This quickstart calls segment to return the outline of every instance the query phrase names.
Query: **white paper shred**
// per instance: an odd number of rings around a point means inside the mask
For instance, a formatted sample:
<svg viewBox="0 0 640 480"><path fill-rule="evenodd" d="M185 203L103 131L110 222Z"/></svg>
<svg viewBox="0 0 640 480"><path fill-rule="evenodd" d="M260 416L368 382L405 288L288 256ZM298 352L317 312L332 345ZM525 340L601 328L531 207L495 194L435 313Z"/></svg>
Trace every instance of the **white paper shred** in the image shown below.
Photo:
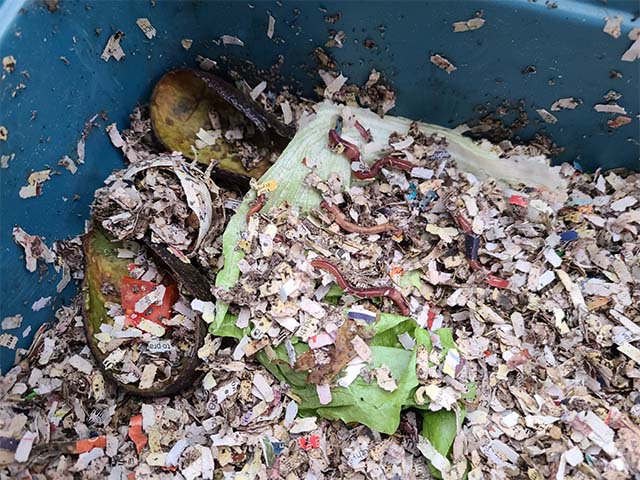
<svg viewBox="0 0 640 480"><path fill-rule="evenodd" d="M303 433L312 431L318 428L316 422L318 417L307 417L303 418L299 418L295 420L291 428L290 427L290 432L294 434Z"/></svg>
<svg viewBox="0 0 640 480"><path fill-rule="evenodd" d="M283 113L283 119L284 123L288 125L289 124L293 121L293 114L291 108L291 107L288 101L285 101L280 104L281 109Z"/></svg>
<svg viewBox="0 0 640 480"><path fill-rule="evenodd" d="M605 19L605 24L603 30L604 33L606 33L616 39L620 37L621 33L621 24L623 19L619 16L615 16L611 17L607 16Z"/></svg>
<svg viewBox="0 0 640 480"><path fill-rule="evenodd" d="M155 425L156 419L156 414L154 406L150 404L144 404L144 402L141 406L142 421L142 425L143 431L148 433L153 425Z"/></svg>
<svg viewBox="0 0 640 480"><path fill-rule="evenodd" d="M348 78L341 74L337 77L327 85L324 92L324 96L327 98L330 98L342 88L348 79Z"/></svg>
<svg viewBox="0 0 640 480"><path fill-rule="evenodd" d="M555 101L551 106L551 111L559 111L565 109L569 109L573 110L582 103L582 100L571 97L561 98Z"/></svg>
<svg viewBox="0 0 640 480"><path fill-rule="evenodd" d="M637 203L637 199L631 196L627 196L612 203L611 202L610 208L617 212L623 212L628 208L633 206Z"/></svg>
<svg viewBox="0 0 640 480"><path fill-rule="evenodd" d="M397 390L398 386L390 370L387 366L383 365L376 369L375 374L378 386L383 390L391 392Z"/></svg>
<svg viewBox="0 0 640 480"><path fill-rule="evenodd" d="M42 184L50 179L51 169L45 169L47 170L37 171L30 174L27 180L27 185L22 187L19 192L19 197L25 199L34 197L40 195L42 190L41 187Z"/></svg>
<svg viewBox="0 0 640 480"><path fill-rule="evenodd" d="M166 333L166 329L161 325L145 318L137 324L137 328L142 331L147 332L156 337L162 337Z"/></svg>
<svg viewBox="0 0 640 480"><path fill-rule="evenodd" d="M450 61L446 58L439 54L435 54L430 57L431 63L437 66L441 69L445 71L449 74L457 70L457 67Z"/></svg>
<svg viewBox="0 0 640 480"><path fill-rule="evenodd" d="M205 144L202 147L215 145L217 141L221 136L220 132L208 131L200 128L196 135L199 140ZM201 146L195 145L199 148Z"/></svg>
<svg viewBox="0 0 640 480"><path fill-rule="evenodd" d="M85 153L86 143L85 138L81 137L78 141L76 147L77 159L77 163L80 164L84 164L85 162ZM88 121L92 123L93 120ZM94 118L95 120L95 115Z"/></svg>
<svg viewBox="0 0 640 480"><path fill-rule="evenodd" d="M23 463L27 461L31 452L32 447L34 442L37 437L37 434L33 432L27 431L22 437L16 449L14 458L16 462Z"/></svg>
<svg viewBox="0 0 640 480"><path fill-rule="evenodd" d="M443 369L443 373L452 377L455 378L457 370L461 362L460 352L456 349L450 348L447 352L444 363Z"/></svg>
<svg viewBox="0 0 640 480"><path fill-rule="evenodd" d="M537 112L543 120L547 123L553 124L557 123L558 119L552 114L545 109L536 109Z"/></svg>
<svg viewBox="0 0 640 480"><path fill-rule="evenodd" d="M621 61L632 62L640 58L640 38L637 38L633 43L624 53L621 58Z"/></svg>
<svg viewBox="0 0 640 480"><path fill-rule="evenodd" d="M487 456L487 458L498 466L503 468L517 464L519 457L518 453L502 441L495 439L488 444L480 446L480 450Z"/></svg>
<svg viewBox="0 0 640 480"><path fill-rule="evenodd" d="M9 168L9 162L13 160L15 157L15 155L16 154L12 153L8 155L4 154L0 154L0 168L4 169Z"/></svg>
<svg viewBox="0 0 640 480"><path fill-rule="evenodd" d="M229 35L223 35L220 37L220 41L226 46L231 45L240 46L244 46L244 42L242 40L235 36Z"/></svg>
<svg viewBox="0 0 640 480"><path fill-rule="evenodd" d="M415 347L416 343L416 341L407 333L409 332L403 332L402 334L398 335L398 339L401 344L406 350L411 351Z"/></svg>
<svg viewBox="0 0 640 480"><path fill-rule="evenodd" d="M566 461L570 465L574 467L578 465L584 461L584 456L581 450L576 446L575 446L564 453Z"/></svg>
<svg viewBox="0 0 640 480"><path fill-rule="evenodd" d="M536 290L541 290L547 286L554 281L556 277L555 273L551 270L548 270L541 274L539 278L537 285Z"/></svg>
<svg viewBox="0 0 640 480"><path fill-rule="evenodd" d="M250 93L250 97L254 100L256 100L264 91L267 87L267 83L266 81L262 81L252 89Z"/></svg>
<svg viewBox="0 0 640 480"><path fill-rule="evenodd" d="M207 302L198 299L194 299L191 303L191 308L196 311L202 313L203 320L207 323L212 323L215 319L215 304L212 302L207 301Z"/></svg>
<svg viewBox="0 0 640 480"><path fill-rule="evenodd" d="M22 322L23 318L21 314L18 314L14 316L8 316L3 319L1 325L2 330L9 330L19 328Z"/></svg>
<svg viewBox="0 0 640 480"><path fill-rule="evenodd" d="M157 370L157 366L152 364L147 364L144 368L141 375L139 383L139 389L147 389L152 386L156 376Z"/></svg>
<svg viewBox="0 0 640 480"><path fill-rule="evenodd" d="M631 359L640 367L640 349L639 349L632 345L628 341L618 345L618 351L629 357Z"/></svg>
<svg viewBox="0 0 640 480"><path fill-rule="evenodd" d="M70 365L77 370L87 375L91 374L93 370L93 366L90 362L79 355L76 354L69 358L68 361L69 365Z"/></svg>
<svg viewBox="0 0 640 480"><path fill-rule="evenodd" d="M36 235L30 235L21 228L15 225L12 232L14 241L24 249L25 261L25 266L29 272L35 272L37 265L37 261L40 259L47 263L53 263L55 260L55 255L51 249L47 246L41 238Z"/></svg>
<svg viewBox="0 0 640 480"><path fill-rule="evenodd" d="M112 123L105 128L107 132L111 142L116 148L122 148L125 144L123 139L118 130L116 123Z"/></svg>
<svg viewBox="0 0 640 480"><path fill-rule="evenodd" d="M293 423L297 415L298 411L298 404L294 401L290 401L287 405L285 410L284 427L289 428Z"/></svg>
<svg viewBox="0 0 640 480"><path fill-rule="evenodd" d="M584 422L589 426L591 430L587 435L589 439L604 450L608 455L613 456L616 454L617 450L614 440L615 432L597 415L591 411L589 411L585 414L578 415Z"/></svg>
<svg viewBox="0 0 640 480"><path fill-rule="evenodd" d="M16 64L16 60L14 56L10 55L3 57L2 62L3 69L8 73L13 73L15 70Z"/></svg>
<svg viewBox="0 0 640 480"><path fill-rule="evenodd" d="M276 20L275 19L272 15L268 14L268 19L267 38L272 39L274 34L275 28L275 24Z"/></svg>
<svg viewBox="0 0 640 480"><path fill-rule="evenodd" d="M268 403L271 403L274 399L274 393L272 388L264 376L258 372L254 376L253 380L253 384L256 388L260 394L261 398Z"/></svg>
<svg viewBox="0 0 640 480"><path fill-rule="evenodd" d="M472 31L481 28L485 23L485 19L477 17L469 20L456 22L453 23L453 31L457 33L458 32Z"/></svg>
<svg viewBox="0 0 640 480"><path fill-rule="evenodd" d="M106 454L102 448L94 448L88 452L83 453L78 456L78 460L74 466L74 470L79 471L86 469L92 461L93 461L104 456Z"/></svg>
<svg viewBox="0 0 640 480"><path fill-rule="evenodd" d="M593 107L596 112L603 113L615 113L623 115L627 113L624 108L616 104L597 104Z"/></svg>
<svg viewBox="0 0 640 480"><path fill-rule="evenodd" d="M558 268L561 265L562 261L562 259L553 249L549 248L544 251L545 260L546 259L554 268Z"/></svg>
<svg viewBox="0 0 640 480"><path fill-rule="evenodd" d="M316 385L316 389L320 404L327 405L331 403L332 399L331 390L329 384L320 384Z"/></svg>
<svg viewBox="0 0 640 480"><path fill-rule="evenodd" d="M107 63L113 57L116 61L120 61L126 55L120 45L120 41L124 36L123 32L118 31L111 35L100 57Z"/></svg>
<svg viewBox="0 0 640 480"><path fill-rule="evenodd" d="M17 336L7 333L4 333L0 334L0 346L12 350L16 348L18 340Z"/></svg>
<svg viewBox="0 0 640 480"><path fill-rule="evenodd" d="M153 305L161 305L166 291L166 287L161 284L155 287L148 293L142 297L135 303L134 308L135 313L144 313L147 309Z"/></svg>
<svg viewBox="0 0 640 480"><path fill-rule="evenodd" d="M148 39L153 39L156 35L156 30L153 26L148 18L137 18L136 23Z"/></svg>
<svg viewBox="0 0 640 480"><path fill-rule="evenodd" d="M446 475L452 467L449 460L440 453L436 449L425 436L420 435L417 445L418 450L422 453L441 474Z"/></svg>
<svg viewBox="0 0 640 480"><path fill-rule="evenodd" d="M46 297L42 297L34 302L32 305L32 309L33 311L37 311L41 310L47 306L50 302L52 298L53 297L50 296Z"/></svg>
<svg viewBox="0 0 640 480"><path fill-rule="evenodd" d="M74 161L67 155L63 156L58 162L58 164L68 170L71 174L75 174L76 173L78 169Z"/></svg>
<svg viewBox="0 0 640 480"><path fill-rule="evenodd" d="M366 365L364 361L357 358L348 363L346 368L344 374L337 382L338 386L346 388L350 386L354 382Z"/></svg>
<svg viewBox="0 0 640 480"><path fill-rule="evenodd" d="M175 443L168 453L165 460L165 466L176 466L182 454L189 444L189 440L182 438Z"/></svg>

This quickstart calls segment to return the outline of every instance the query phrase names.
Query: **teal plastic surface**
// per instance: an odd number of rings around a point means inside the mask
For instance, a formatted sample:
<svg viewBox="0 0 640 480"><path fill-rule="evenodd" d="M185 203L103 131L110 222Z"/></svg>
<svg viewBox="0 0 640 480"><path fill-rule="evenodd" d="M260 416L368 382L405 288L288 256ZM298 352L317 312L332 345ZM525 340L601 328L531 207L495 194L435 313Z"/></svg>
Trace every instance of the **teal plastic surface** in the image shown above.
<svg viewBox="0 0 640 480"><path fill-rule="evenodd" d="M331 29L344 31L347 37L344 48L331 50L347 76L357 83L365 80L372 66L386 74L400 95L394 113L450 127L482 116L482 106L492 110L504 101L515 103L522 100L531 122L517 134L524 140L537 132L547 132L565 151L555 161L578 161L583 168L639 167L639 62L623 62L619 59L632 42L626 36L638 24L638 1L536 1L320 2L294 2L88 1L60 0L58 11L50 12L43 2L4 1L0 3L0 58L12 54L17 62L15 73L0 72L0 124L8 128L8 141L0 141L0 154L16 154L7 169L1 169L0 214L0 317L23 314L22 328L7 332L19 336L18 347L27 347L39 325L52 319L54 311L77 292L72 283L59 295L55 288L61 276L50 265L46 273L26 271L22 251L12 240L12 227L17 224L29 233L45 237L48 242L82 233L93 193L112 170L124 166L120 154L110 144L103 127L115 121L121 129L128 125L128 115L137 102L146 102L153 85L167 69L195 65L196 54L216 59L221 55L254 61L259 67L269 67L283 55L282 76L309 95L317 79L311 73L313 49L327 40ZM64 154L76 159L76 145L86 121L103 110L109 118L87 138L86 161L74 176L56 163ZM612 131L606 124L612 116L592 109L610 89L622 94L620 101L633 123ZM51 167L55 173L37 198L21 199L17 194L31 172ZM584 101L577 109L554 112L559 122L554 125L543 123L534 109L547 108L557 99L574 96ZM121 44L127 56L120 62L99 58L109 36L118 29L126 34ZM486 24L477 31L453 34L451 22L470 19L482 9ZM605 16L622 16L622 35L617 40L602 32ZM431 64L428 57L437 52L458 66L450 75ZM147 39L134 21L146 16L157 30L156 38ZM219 45L214 42L224 33L242 38L245 47ZM0 347L2 369L13 364L14 351ZM274 39L266 38L268 11L276 19ZM39 312L31 311L34 300L51 296L51 302ZM325 23L325 15L341 12L341 18L336 24ZM180 45L183 38L194 40L188 52ZM375 48L365 48L365 40L374 40ZM535 66L535 73L522 73L529 66ZM620 72L621 78L611 78L610 71ZM15 91L21 82L26 88Z"/></svg>

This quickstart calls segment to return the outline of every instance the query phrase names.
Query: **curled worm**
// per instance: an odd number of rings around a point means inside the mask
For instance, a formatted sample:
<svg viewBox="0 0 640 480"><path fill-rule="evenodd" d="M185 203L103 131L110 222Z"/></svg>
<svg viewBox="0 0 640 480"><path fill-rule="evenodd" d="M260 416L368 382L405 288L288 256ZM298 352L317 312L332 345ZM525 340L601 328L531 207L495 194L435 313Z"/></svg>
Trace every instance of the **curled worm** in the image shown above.
<svg viewBox="0 0 640 480"><path fill-rule="evenodd" d="M316 259L311 262L312 266L326 271L333 276L338 286L347 293L360 298L387 297L395 303L402 315L409 316L410 312L409 306L406 300L400 291L390 286L367 288L360 288L352 286L345 278L338 268L328 260L324 259Z"/></svg>
<svg viewBox="0 0 640 480"><path fill-rule="evenodd" d="M266 203L266 194L261 194L256 197L256 199L251 205L246 215L246 221L248 222L250 218L253 214L257 213L263 208L265 203Z"/></svg>
<svg viewBox="0 0 640 480"><path fill-rule="evenodd" d="M338 206L323 200L320 205L324 209L331 213L334 217L335 222L344 230L353 233L357 233L370 235L382 233L388 231L395 233L399 233L399 229L390 223L386 223L369 227L360 225L349 221L342 211L340 210Z"/></svg>

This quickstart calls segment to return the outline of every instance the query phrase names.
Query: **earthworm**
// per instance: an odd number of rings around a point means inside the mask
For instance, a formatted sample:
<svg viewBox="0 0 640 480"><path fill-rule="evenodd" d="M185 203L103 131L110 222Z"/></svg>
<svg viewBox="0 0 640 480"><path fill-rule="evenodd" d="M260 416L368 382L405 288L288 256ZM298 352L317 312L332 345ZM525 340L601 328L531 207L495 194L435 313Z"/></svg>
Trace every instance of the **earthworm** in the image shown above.
<svg viewBox="0 0 640 480"><path fill-rule="evenodd" d="M477 259L471 260L473 259L468 259L468 264L472 270L477 271L483 270L485 268L484 267Z"/></svg>
<svg viewBox="0 0 640 480"><path fill-rule="evenodd" d="M367 288L360 288L352 286L345 278L338 268L328 260L319 258L312 261L311 265L315 267L326 271L333 276L338 286L347 293L362 298L386 297L393 301L399 309L401 314L405 316L410 316L410 311L409 306L406 300L400 291L390 286Z"/></svg>
<svg viewBox="0 0 640 480"><path fill-rule="evenodd" d="M366 171L354 171L353 174L360 179L368 179L376 177L382 168L387 166L410 172L416 166L411 162L402 158L388 156L378 160ZM343 149L342 153L346 158L352 162L361 162L361 155L357 146L345 140L339 135L335 129L329 130L329 144L332 148L341 145Z"/></svg>
<svg viewBox="0 0 640 480"><path fill-rule="evenodd" d="M360 122L356 120L354 125L357 130L365 141L367 143L368 143L372 141L372 137L370 131L365 128Z"/></svg>
<svg viewBox="0 0 640 480"><path fill-rule="evenodd" d="M342 211L340 210L338 206L323 200L320 205L324 209L331 213L334 217L334 221L343 229L352 233L357 233L370 235L382 233L388 231L396 233L400 230L390 223L386 223L369 227L360 225L349 221Z"/></svg>
<svg viewBox="0 0 640 480"><path fill-rule="evenodd" d="M266 202L266 194L262 194L258 196L257 196L256 200L252 203L246 215L246 221L249 222L250 217L254 214L259 212L264 206Z"/></svg>
<svg viewBox="0 0 640 480"><path fill-rule="evenodd" d="M464 233L468 234L472 233L472 226L470 222L461 214L456 214L455 219L460 227L463 231Z"/></svg>
<svg viewBox="0 0 640 480"><path fill-rule="evenodd" d="M332 148L341 145L343 148L342 154L348 159L352 162L360 162L360 152L357 146L341 138L335 129L331 129L329 132L329 144Z"/></svg>
<svg viewBox="0 0 640 480"><path fill-rule="evenodd" d="M368 179L376 177L382 168L389 166L401 170L410 171L416 166L411 162L402 158L388 156L374 162L368 171L354 171L353 174L360 179Z"/></svg>

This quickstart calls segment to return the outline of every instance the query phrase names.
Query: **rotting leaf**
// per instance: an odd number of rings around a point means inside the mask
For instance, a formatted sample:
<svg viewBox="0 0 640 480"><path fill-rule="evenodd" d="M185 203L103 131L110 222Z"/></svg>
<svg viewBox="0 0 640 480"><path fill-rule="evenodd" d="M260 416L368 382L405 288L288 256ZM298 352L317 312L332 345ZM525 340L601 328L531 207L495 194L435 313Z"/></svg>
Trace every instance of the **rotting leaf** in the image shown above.
<svg viewBox="0 0 640 480"><path fill-rule="evenodd" d="M358 334L358 329L356 324L352 321L346 320L338 330L334 345L329 346L327 350L330 359L327 363L319 364L314 360L314 350L309 350L299 357L296 366L296 371L309 371L307 382L314 384L329 384L336 376L357 354L351 343Z"/></svg>

